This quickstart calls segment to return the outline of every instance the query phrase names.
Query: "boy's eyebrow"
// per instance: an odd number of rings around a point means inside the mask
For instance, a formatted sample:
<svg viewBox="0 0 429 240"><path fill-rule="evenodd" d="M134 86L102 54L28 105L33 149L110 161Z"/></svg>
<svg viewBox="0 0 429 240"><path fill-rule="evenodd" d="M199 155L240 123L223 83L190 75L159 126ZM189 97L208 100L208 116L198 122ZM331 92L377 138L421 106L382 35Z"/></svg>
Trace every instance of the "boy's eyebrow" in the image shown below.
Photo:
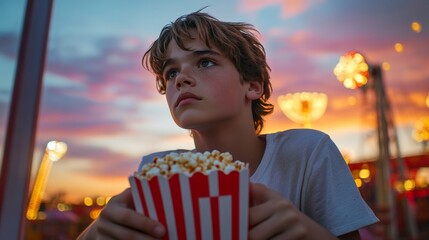
<svg viewBox="0 0 429 240"><path fill-rule="evenodd" d="M212 55L221 56L221 54L216 51L209 49L205 50L196 50L192 52L192 55L198 56L205 55Z"/></svg>
<svg viewBox="0 0 429 240"><path fill-rule="evenodd" d="M195 50L191 52L191 56L192 55L196 57L206 55L222 56L221 54L216 51L210 49L206 49L204 50ZM167 66L174 63L177 60L170 58L169 58L165 60L162 65L162 69L163 71L166 67Z"/></svg>

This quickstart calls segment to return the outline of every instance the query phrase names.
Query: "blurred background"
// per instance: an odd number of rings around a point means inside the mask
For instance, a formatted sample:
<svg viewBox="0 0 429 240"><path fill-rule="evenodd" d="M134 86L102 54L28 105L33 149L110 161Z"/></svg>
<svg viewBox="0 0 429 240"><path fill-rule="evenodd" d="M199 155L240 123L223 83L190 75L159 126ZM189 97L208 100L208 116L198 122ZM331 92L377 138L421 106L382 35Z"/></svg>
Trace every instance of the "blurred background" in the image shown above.
<svg viewBox="0 0 429 240"><path fill-rule="evenodd" d="M336 1L332 0L266 0L168 1L164 0L94 1L75 0L71 1L54 1L52 6L43 79L29 186L25 212L33 206L33 217L27 217L22 227L26 239L74 239L98 214L111 197L129 186L128 176L136 170L142 156L155 151L180 148L193 149L193 143L187 131L177 127L171 119L164 97L157 92L153 75L141 67L142 55L157 37L162 27L182 15L207 7L204 11L224 21L237 21L251 23L260 31L260 39L266 49L274 91L271 100L275 107L274 113L267 118L264 133L304 127L317 129L328 133L344 155L363 197L382 219L382 223L362 231L363 239L429 239L429 158L426 144L429 139L429 5L425 0ZM0 164L4 158L9 115L14 110L11 101L17 69L17 62L27 4L25 0L2 0L0 6ZM53 151L61 152L55 158L48 154ZM40 203L31 206L31 198L35 199ZM387 169L387 175L380 174Z"/></svg>

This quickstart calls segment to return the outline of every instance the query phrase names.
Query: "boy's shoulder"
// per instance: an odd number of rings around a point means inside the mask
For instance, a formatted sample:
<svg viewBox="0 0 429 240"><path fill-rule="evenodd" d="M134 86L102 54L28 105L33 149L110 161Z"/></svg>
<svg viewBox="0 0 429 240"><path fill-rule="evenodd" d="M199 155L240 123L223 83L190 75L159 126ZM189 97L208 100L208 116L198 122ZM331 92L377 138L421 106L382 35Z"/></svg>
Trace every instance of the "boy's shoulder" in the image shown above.
<svg viewBox="0 0 429 240"><path fill-rule="evenodd" d="M266 134L273 138L281 138L291 140L295 140L299 141L303 140L307 141L312 140L318 140L326 138L329 138L328 134L318 130L312 129L296 128L298 129L290 129L274 133Z"/></svg>
<svg viewBox="0 0 429 240"><path fill-rule="evenodd" d="M321 146L331 145L333 143L329 135L321 131L313 129L289 129L283 131L269 134L268 133L266 137L268 146L271 146L283 149L292 150L309 151L311 151Z"/></svg>

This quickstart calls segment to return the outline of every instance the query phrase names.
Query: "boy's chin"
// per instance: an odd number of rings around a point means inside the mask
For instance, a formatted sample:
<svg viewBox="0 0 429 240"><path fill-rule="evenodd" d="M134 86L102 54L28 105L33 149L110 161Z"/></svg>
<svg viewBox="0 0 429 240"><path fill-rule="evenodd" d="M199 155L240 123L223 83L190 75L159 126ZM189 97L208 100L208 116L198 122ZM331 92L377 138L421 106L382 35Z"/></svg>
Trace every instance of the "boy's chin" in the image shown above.
<svg viewBox="0 0 429 240"><path fill-rule="evenodd" d="M183 129L191 131L195 129L193 126L195 125L193 125L188 122L177 121L176 119L174 120L177 126Z"/></svg>
<svg viewBox="0 0 429 240"><path fill-rule="evenodd" d="M187 113L183 114L180 115L182 116L176 117L174 119L174 123L175 121L176 125L183 129L192 130L202 126L204 123L205 125L205 121L202 119L194 115Z"/></svg>

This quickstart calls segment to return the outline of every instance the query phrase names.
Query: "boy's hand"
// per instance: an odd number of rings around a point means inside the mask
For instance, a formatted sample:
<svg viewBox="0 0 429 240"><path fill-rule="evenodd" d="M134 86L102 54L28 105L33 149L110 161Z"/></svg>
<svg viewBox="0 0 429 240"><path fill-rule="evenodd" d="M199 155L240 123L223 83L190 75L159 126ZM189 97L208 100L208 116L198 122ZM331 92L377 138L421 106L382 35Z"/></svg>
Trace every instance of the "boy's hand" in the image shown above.
<svg viewBox="0 0 429 240"><path fill-rule="evenodd" d="M99 218L92 223L81 235L78 239L152 239L161 238L165 235L166 231L164 226L158 222L136 212L132 207L132 197L130 189L126 189L126 190L112 198L100 214Z"/></svg>
<svg viewBox="0 0 429 240"><path fill-rule="evenodd" d="M250 226L249 233L249 239L306 239L308 231L301 217L302 213L294 207L292 203L276 192L268 188L261 184L250 183L250 198L249 221Z"/></svg>

